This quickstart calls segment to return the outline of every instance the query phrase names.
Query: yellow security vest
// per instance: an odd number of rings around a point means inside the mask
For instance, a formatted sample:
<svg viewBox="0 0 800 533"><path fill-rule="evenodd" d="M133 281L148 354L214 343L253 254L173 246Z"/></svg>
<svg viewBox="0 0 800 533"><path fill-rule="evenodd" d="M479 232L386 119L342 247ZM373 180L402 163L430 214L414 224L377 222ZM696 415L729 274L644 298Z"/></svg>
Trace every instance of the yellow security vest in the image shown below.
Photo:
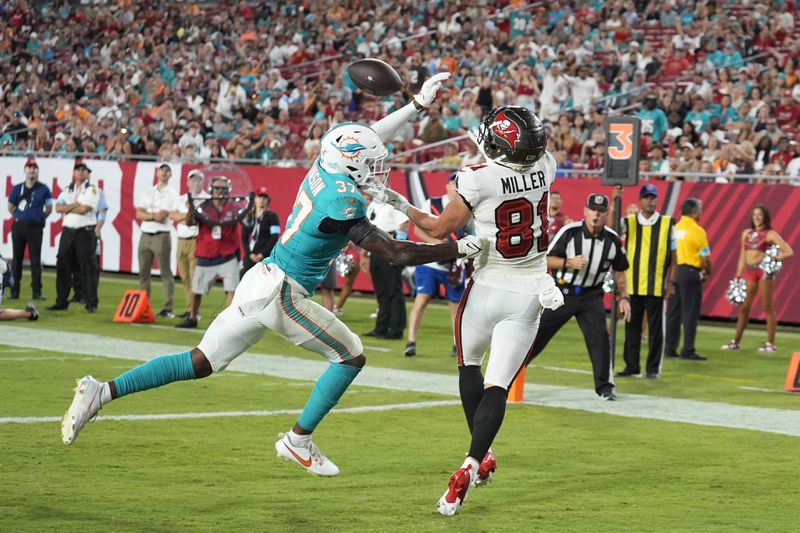
<svg viewBox="0 0 800 533"><path fill-rule="evenodd" d="M626 217L627 225L626 250L630 265L626 273L628 290L630 295L644 296L663 297L665 276L669 266L671 253L669 239L673 223L672 217L665 215L660 216L658 221L654 224L649 226L640 224L637 215L630 215Z"/></svg>

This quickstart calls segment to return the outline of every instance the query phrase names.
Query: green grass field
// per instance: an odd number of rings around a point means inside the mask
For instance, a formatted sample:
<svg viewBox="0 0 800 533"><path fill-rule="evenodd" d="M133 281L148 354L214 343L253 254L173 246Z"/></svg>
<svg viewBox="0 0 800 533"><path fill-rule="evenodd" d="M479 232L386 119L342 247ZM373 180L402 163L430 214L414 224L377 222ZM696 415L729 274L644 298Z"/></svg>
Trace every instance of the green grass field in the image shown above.
<svg viewBox="0 0 800 533"><path fill-rule="evenodd" d="M0 360L5 370L0 377L0 440L4 453L0 475L0 531L442 531L446 530L479 531L796 531L796 437L760 431L716 427L524 404L510 406L494 447L499 462L494 484L472 491L461 513L452 519L437 515L434 508L451 472L460 465L469 442L462 412L453 395L384 389L355 384L315 433L315 442L343 471L333 479L317 478L275 457L273 446L279 432L289 430L297 415L274 411L302 409L314 382L231 370L201 381L179 383L110 403L70 448L61 444L58 419L70 402L75 378L88 373L107 380L136 364L120 352L126 340L192 346L200 340L201 332L174 330L175 320L159 320L155 326L114 324L110 319L124 290L137 284L133 277L103 276L99 314L89 316L79 304L62 313L44 311L39 323L17 322L0 324ZM792 349L800 351L800 333L779 332L779 354L757 354L764 331L748 330L742 352L725 354L718 349L732 334L730 327L702 326L697 348L710 359L701 363L666 360L662 380L618 380L619 408L625 407L626 394L717 402L736 406L778 409L790 414L800 410L800 397L781 392ZM369 366L438 374L449 379L456 375L446 307L433 304L425 317L415 358L402 357L403 341L364 340ZM570 323L527 372L528 383L572 387L578 395L592 389L591 368L579 329ZM89 333L107 338L108 353L101 356L79 346L55 343L51 351L3 343L5 327L29 328L33 346L38 335ZM295 357L298 365L321 358L286 343L270 332L250 352ZM343 318L358 334L371 329L372 298L355 298L348 301ZM217 288L201 306L203 328L222 307L222 292ZM103 417L222 413L227 417L110 420ZM391 406L448 400L448 405L400 409ZM47 422L8 423L22 417L49 417ZM46 292L52 302L53 275L45 274ZM382 405L388 410L364 412L350 408ZM154 284L154 307L161 305L160 282ZM183 291L176 290L176 309L180 308ZM24 302L6 301L8 307L21 307Z"/></svg>

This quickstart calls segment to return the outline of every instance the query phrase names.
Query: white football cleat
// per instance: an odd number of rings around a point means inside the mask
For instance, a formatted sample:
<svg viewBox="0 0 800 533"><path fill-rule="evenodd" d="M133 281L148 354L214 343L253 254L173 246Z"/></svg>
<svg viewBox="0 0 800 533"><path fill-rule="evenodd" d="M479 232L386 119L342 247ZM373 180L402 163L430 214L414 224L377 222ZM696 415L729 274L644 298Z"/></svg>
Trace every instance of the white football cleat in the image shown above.
<svg viewBox="0 0 800 533"><path fill-rule="evenodd" d="M495 457L490 449L480 464L475 477L474 486L488 485L492 479L492 475L496 470L497 466Z"/></svg>
<svg viewBox="0 0 800 533"><path fill-rule="evenodd" d="M91 374L77 380L77 385L75 389L75 395L69 408L63 416L61 424L62 439L64 444L68 445L74 442L77 438L79 433L88 421L95 417L101 407L100 399L103 383L98 382Z"/></svg>
<svg viewBox="0 0 800 533"><path fill-rule="evenodd" d="M287 433L279 433L280 439L276 442L275 447L278 457L282 457L286 460L292 461L302 466L311 473L323 476L336 476L339 472L338 467L324 456L311 440L304 446L295 446L291 442Z"/></svg>
<svg viewBox="0 0 800 533"><path fill-rule="evenodd" d="M472 465L460 468L451 475L447 489L437 504L437 511L444 516L452 516L458 513L468 494L469 490L475 482L476 473Z"/></svg>

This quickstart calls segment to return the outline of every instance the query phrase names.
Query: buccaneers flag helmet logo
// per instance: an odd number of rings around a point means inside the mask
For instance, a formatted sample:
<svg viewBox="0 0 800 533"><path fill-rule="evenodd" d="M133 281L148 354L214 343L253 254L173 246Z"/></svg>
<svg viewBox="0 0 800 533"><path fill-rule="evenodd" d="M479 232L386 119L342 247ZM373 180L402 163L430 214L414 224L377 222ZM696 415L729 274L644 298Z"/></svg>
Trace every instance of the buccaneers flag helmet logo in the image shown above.
<svg viewBox="0 0 800 533"><path fill-rule="evenodd" d="M520 128L518 124L506 116L504 112L500 112L490 125L490 129L496 137L503 140L511 148L512 152L516 150L516 145L520 135Z"/></svg>

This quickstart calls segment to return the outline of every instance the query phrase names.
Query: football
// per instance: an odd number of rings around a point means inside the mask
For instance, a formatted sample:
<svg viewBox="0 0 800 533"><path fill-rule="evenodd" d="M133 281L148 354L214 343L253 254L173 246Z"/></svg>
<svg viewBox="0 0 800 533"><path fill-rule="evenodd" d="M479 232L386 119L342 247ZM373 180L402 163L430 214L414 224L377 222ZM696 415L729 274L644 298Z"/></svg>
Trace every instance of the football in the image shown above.
<svg viewBox="0 0 800 533"><path fill-rule="evenodd" d="M376 59L362 59L351 63L348 67L348 74L355 84L359 88L366 93L375 96L388 96L401 90L403 85L403 81L395 69L391 66L383 61Z"/></svg>

